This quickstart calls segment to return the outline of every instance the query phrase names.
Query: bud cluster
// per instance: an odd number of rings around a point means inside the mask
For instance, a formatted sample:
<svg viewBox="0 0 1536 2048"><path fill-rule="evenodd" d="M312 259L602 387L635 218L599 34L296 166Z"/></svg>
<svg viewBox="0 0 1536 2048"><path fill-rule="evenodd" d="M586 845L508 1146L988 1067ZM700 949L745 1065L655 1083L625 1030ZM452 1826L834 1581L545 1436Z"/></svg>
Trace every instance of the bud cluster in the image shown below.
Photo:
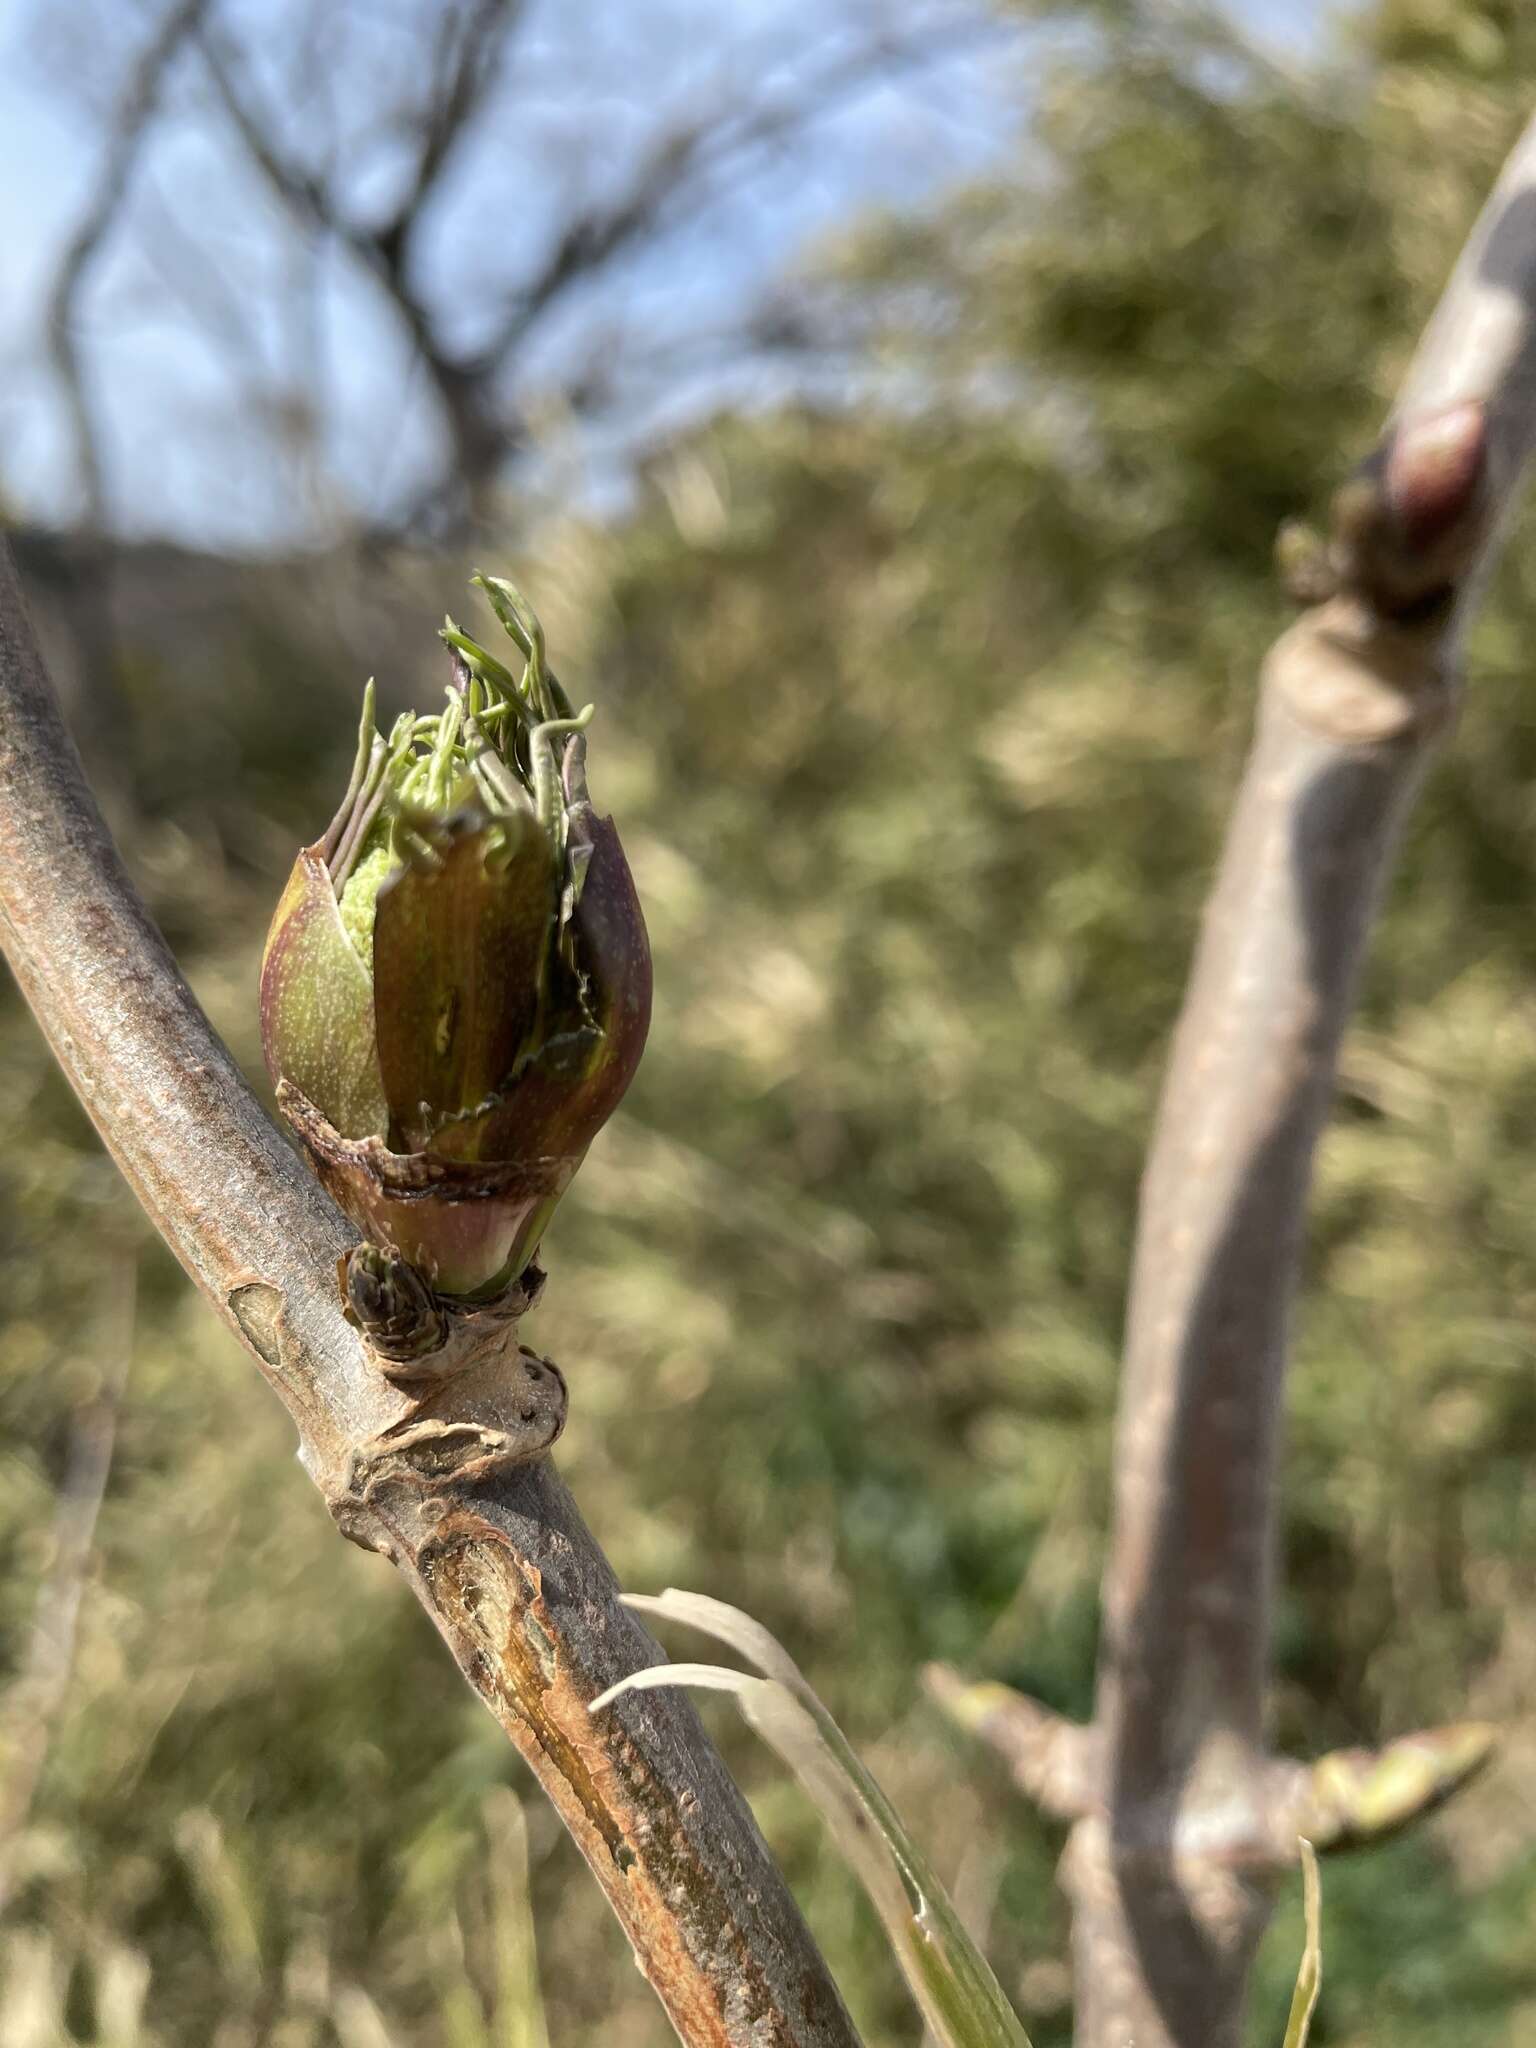
<svg viewBox="0 0 1536 2048"><path fill-rule="evenodd" d="M261 985L262 1041L281 1107L305 1143L321 1180L368 1238L410 1262L441 1296L488 1301L516 1285L593 1137L624 1094L643 1050L651 1004L650 952L632 879L612 821L595 814L586 786L586 731L593 707L575 713L547 664L539 621L508 582L475 578L521 657L516 674L449 620L442 633L454 664L443 710L427 717L405 712L384 736L376 728L373 684L366 690L356 768L329 831L300 853L268 934Z"/></svg>

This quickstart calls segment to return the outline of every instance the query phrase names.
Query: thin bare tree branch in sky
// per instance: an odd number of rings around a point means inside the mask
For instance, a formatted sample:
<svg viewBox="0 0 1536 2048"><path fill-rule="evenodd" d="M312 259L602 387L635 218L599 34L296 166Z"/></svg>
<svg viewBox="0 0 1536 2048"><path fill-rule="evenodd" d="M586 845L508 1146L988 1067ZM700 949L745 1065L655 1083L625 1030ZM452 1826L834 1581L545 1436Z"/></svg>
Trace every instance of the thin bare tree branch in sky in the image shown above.
<svg viewBox="0 0 1536 2048"><path fill-rule="evenodd" d="M120 298L138 277L142 311L157 318L158 212L132 203L132 167L169 144L213 152L220 203L177 212L199 260L238 279L255 347L273 346L249 277L252 237L299 239L319 259L338 252L347 319L373 328L381 361L402 346L432 404L401 392L420 418L415 464L426 472L384 503L373 492L399 447L399 406L371 428L385 459L366 461L366 489L353 488L355 524L439 532L483 520L542 417L612 417L650 398L681 337L634 321L624 361L593 378L571 308L593 302L596 323L612 325L636 271L665 247L677 251L758 177L793 182L787 151L876 92L898 90L920 108L933 67L1002 44L1007 32L985 0L953 0L916 9L849 4L809 41L720 21L706 46L642 82L632 72L601 87L603 40L636 24L598 15L578 73L543 49L548 32L531 0L461 0L457 5L407 5L384 27L337 0L257 37L219 0L186 0L172 9L119 90L93 197L55 271L51 347L74 425L84 492L96 522L106 515L92 381L105 390L125 327L120 318L81 328L90 284L110 251ZM260 392L231 385L229 441L270 466L281 458L261 434ZM738 352L747 361L770 351L772 325L758 317L775 278L739 287ZM193 292L173 302L183 337L223 365L222 327L207 331ZM470 289L444 282L444 234L474 249ZM623 135L602 114L574 117L592 89L625 96ZM242 172L250 168L277 204L276 216L253 217ZM168 68L188 44L199 59L179 70L172 100L161 89ZM280 385L313 379L314 367L296 358ZM568 100L574 118L556 138L549 119ZM105 24L97 66L109 71L113 25ZM334 410L318 390L306 399L316 421Z"/></svg>
<svg viewBox="0 0 1536 2048"><path fill-rule="evenodd" d="M88 276L116 227L136 164L151 131L165 75L205 12L209 0L178 0L167 12L134 67L116 112L92 197L62 254L50 293L46 321L51 357L64 394L70 421L85 524L98 532L106 522L107 506L98 431L77 326L81 298Z"/></svg>

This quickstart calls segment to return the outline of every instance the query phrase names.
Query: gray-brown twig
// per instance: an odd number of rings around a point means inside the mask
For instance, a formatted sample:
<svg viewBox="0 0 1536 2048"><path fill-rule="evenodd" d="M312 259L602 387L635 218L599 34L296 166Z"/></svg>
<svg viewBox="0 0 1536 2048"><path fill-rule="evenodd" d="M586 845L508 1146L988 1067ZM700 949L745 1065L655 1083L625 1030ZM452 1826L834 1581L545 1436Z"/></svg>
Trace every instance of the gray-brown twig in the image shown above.
<svg viewBox="0 0 1536 2048"><path fill-rule="evenodd" d="M615 1577L540 1445L559 1422L530 1353L509 1362L494 1388L475 1373L423 1394L380 1373L342 1312L337 1269L355 1236L266 1118L199 1008L131 884L93 801L42 667L8 554L0 547L0 812L8 851L0 875L0 941L58 1059L139 1198L196 1283L251 1352L297 1424L302 1461L347 1533L394 1561L446 1640L461 1669L535 1771L600 1882L681 2039L703 2048L851 2048L857 2039L829 1975L740 1796L686 1701L674 1691L647 1695L594 1722L586 1703L614 1681L662 1655L619 1598Z"/></svg>
<svg viewBox="0 0 1536 2048"><path fill-rule="evenodd" d="M1536 122L1515 150L1455 270L1377 447L1336 495L1330 537L1303 565L1307 607L1265 660L1258 721L1173 1045L1142 1190L1114 1468L1114 1515L1095 1721L1074 1752L1094 1761L1065 1865L1073 1899L1079 2048L1233 2048L1273 1882L1303 1826L1323 1826L1336 1843L1371 1838L1442 1798L1486 1754L1488 1730L1441 1730L1390 1745L1377 1756L1307 1767L1274 1761L1264 1746L1278 1463L1288 1332L1314 1148L1333 1093L1337 1056L1384 871L1422 768L1454 705L1458 650L1536 438ZM1020 1729L1030 1737L1023 1782L1067 1739L1040 1708L949 1699L1018 1766Z"/></svg>

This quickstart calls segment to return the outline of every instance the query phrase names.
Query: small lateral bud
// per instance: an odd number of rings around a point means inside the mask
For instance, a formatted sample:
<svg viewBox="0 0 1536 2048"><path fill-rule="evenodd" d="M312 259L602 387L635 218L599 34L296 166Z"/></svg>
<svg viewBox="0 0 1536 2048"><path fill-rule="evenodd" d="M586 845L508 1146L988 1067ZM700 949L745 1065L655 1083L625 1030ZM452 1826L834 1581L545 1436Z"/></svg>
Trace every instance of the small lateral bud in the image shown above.
<svg viewBox="0 0 1536 2048"><path fill-rule="evenodd" d="M1384 480L1388 505L1409 548L1429 548L1472 513L1483 473L1486 454L1486 415L1481 404L1467 402L1426 417L1404 419L1396 426L1387 459Z"/></svg>
<svg viewBox="0 0 1536 2048"><path fill-rule="evenodd" d="M1383 440L1334 493L1324 561L1331 590L1364 599L1383 616L1404 623L1435 618L1449 602L1475 556L1482 537L1487 446L1486 418L1483 406L1467 402L1428 416L1407 417L1394 423Z"/></svg>
<svg viewBox="0 0 1536 2048"><path fill-rule="evenodd" d="M446 1318L433 1293L415 1269L397 1255L375 1244L360 1244L341 1261L341 1281L347 1319L366 1335L372 1348L383 1358L404 1363L440 1350L446 1335Z"/></svg>

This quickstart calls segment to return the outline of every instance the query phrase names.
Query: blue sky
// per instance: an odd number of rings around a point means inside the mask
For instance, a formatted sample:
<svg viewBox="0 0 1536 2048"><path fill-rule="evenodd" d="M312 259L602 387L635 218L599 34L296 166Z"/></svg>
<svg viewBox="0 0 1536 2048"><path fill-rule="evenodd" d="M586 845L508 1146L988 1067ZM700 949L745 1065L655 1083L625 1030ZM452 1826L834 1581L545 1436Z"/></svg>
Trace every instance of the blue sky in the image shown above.
<svg viewBox="0 0 1536 2048"><path fill-rule="evenodd" d="M123 527L209 546L265 546L324 522L329 507L313 493L339 479L354 513L387 512L431 459L436 417L395 323L351 264L304 257L237 149L201 109L203 88L191 66L173 83L161 136L132 185L136 244L163 251L156 265L114 254L94 273L85 324L113 515ZM536 76L513 133L498 135L494 218L482 217L472 150L430 248L433 295L474 321L479 281L539 249L560 216L567 186L602 190L653 134L658 107L693 107L706 95L787 92L871 0L592 0L535 8L526 61ZM1004 150L1023 96L995 46L971 46L930 67L918 92L908 84L866 91L598 291L574 297L542 335L525 368L558 383L564 360L601 331L616 350L632 337L721 327L809 242L870 205L912 204ZM94 0L0 0L0 492L24 516L67 522L78 501L66 416L42 344L42 309L59 250L90 199L101 159L101 123L91 101L115 76L99 57L93 25L129 15ZM1297 48L1314 37L1326 11L1312 0L1246 0L1237 10L1256 33ZM317 395L325 418L323 466L269 458L298 394ZM260 46L289 34L313 0L225 0L220 13ZM389 147L370 131L356 136L354 188L360 204L394 169ZM207 297L222 330L217 347L199 340L176 302L183 289ZM669 394L673 412L732 385L730 374L680 379ZM79 61L80 92L60 88L60 72ZM251 431L252 393L270 426ZM389 70L388 34L379 36L380 64Z"/></svg>

